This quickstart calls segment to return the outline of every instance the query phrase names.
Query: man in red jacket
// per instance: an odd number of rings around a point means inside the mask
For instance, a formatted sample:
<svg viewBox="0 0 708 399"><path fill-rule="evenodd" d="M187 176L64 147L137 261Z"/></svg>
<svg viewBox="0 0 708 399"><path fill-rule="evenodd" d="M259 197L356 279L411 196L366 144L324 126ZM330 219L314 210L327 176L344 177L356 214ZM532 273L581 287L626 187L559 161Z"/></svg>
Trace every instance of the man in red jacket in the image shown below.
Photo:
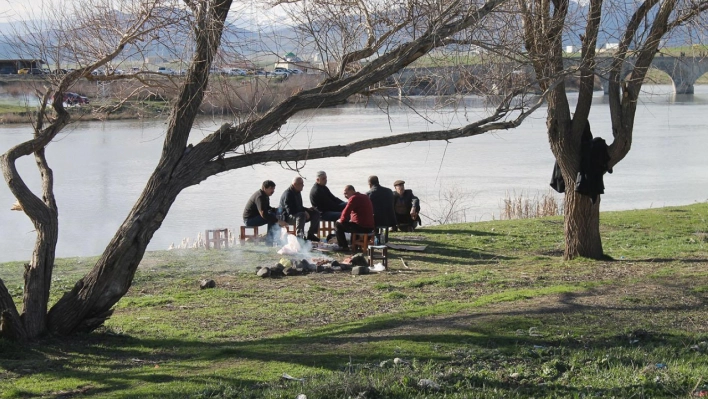
<svg viewBox="0 0 708 399"><path fill-rule="evenodd" d="M344 197L348 199L347 204L342 212L340 219L335 224L335 231L340 249L344 249L348 248L345 232L356 233L367 233L373 231L375 226L374 219L373 204L367 195L356 192L352 185L347 185L344 190Z"/></svg>

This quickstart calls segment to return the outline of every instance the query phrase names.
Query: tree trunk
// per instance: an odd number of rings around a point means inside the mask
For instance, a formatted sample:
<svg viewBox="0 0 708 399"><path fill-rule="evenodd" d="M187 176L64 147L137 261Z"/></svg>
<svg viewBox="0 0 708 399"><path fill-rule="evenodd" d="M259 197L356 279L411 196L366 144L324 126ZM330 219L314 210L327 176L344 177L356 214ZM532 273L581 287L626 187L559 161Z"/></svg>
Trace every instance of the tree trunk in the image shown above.
<svg viewBox="0 0 708 399"><path fill-rule="evenodd" d="M30 263L25 265L24 279L25 283L22 318L28 340L34 339L46 332L46 318L51 280L55 258L55 250L58 237L58 217L54 211L49 220L39 222L35 221L37 235L32 259Z"/></svg>
<svg viewBox="0 0 708 399"><path fill-rule="evenodd" d="M219 45L225 21L231 6L231 0L213 0L202 2L190 3L196 21L195 34L196 43L194 55L186 78L172 112L165 137L161 159L138 200L91 271L83 278L52 307L47 316L47 329L55 334L66 335L76 332L89 332L101 325L112 313L111 307L128 291L138 266L153 235L159 228L179 193L184 189L201 181L195 178L204 166L204 162L196 162L180 176L179 170L195 151L192 145L187 146L190 131L207 87L210 67Z"/></svg>
<svg viewBox="0 0 708 399"><path fill-rule="evenodd" d="M24 341L27 337L23 324L12 297L8 291L2 279L0 279L0 337L16 341Z"/></svg>
<svg viewBox="0 0 708 399"><path fill-rule="evenodd" d="M565 237L565 246L564 259L569 260L573 259L579 256L595 259L602 259L603 253L599 225L600 195L594 205L589 197L578 193L569 186L565 193L565 203L564 207L565 217L564 229Z"/></svg>
<svg viewBox="0 0 708 399"><path fill-rule="evenodd" d="M171 179L164 179L165 173L158 169L154 173L142 195L105 250L103 254L89 274L77 282L73 289L65 294L51 309L47 317L47 327L50 332L60 335L67 335L77 332L89 332L101 325L112 313L111 307L128 291L138 266L153 235L157 231L179 193L184 187L182 183Z"/></svg>

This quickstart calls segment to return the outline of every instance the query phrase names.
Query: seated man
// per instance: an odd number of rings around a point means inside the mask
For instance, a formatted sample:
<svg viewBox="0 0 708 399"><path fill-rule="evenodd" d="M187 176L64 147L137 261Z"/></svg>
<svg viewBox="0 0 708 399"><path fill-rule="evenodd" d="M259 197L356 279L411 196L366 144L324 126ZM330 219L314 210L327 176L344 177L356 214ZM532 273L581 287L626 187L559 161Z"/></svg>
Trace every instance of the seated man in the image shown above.
<svg viewBox="0 0 708 399"><path fill-rule="evenodd" d="M352 185L347 185L344 190L344 196L348 199L348 203L342 212L340 219L335 224L335 231L340 250L348 248L345 232L356 233L368 233L374 230L374 222L373 205L368 196L356 192Z"/></svg>
<svg viewBox="0 0 708 399"><path fill-rule="evenodd" d="M276 213L276 209L271 207L268 198L274 194L276 184L271 180L267 180L262 183L262 187L251 196L245 206L243 213L243 219L244 225L250 227L257 226L268 225L268 232L266 236L266 244L271 246L277 234L273 229L278 222Z"/></svg>
<svg viewBox="0 0 708 399"><path fill-rule="evenodd" d="M397 228L402 231L413 231L417 226L421 224L419 213L420 209L419 200L412 192L410 189L405 189L405 181L401 180L394 181L394 186L396 191L394 194L394 206L397 224Z"/></svg>
<svg viewBox="0 0 708 399"><path fill-rule="evenodd" d="M283 220L292 225L295 225L296 231L296 235L304 240L316 241L320 241L317 235L319 230L319 224L320 216L318 211L312 208L304 208L301 193L304 187L304 183L302 177L296 177L288 188L283 193L281 197L279 206ZM304 230L305 223L309 220L310 224L307 235L305 235Z"/></svg>
<svg viewBox="0 0 708 399"><path fill-rule="evenodd" d="M321 213L321 219L327 221L335 221L339 219L342 211L346 205L346 202L334 196L326 185L327 185L327 174L323 171L317 171L316 183L313 186L310 192L310 204Z"/></svg>
<svg viewBox="0 0 708 399"><path fill-rule="evenodd" d="M391 189L380 186L379 180L377 176L369 176L368 181L370 190L367 193L373 205L375 223L377 234L381 233L377 230L396 226L396 221L394 208L393 193ZM380 237L382 243L387 242L387 236L385 237Z"/></svg>

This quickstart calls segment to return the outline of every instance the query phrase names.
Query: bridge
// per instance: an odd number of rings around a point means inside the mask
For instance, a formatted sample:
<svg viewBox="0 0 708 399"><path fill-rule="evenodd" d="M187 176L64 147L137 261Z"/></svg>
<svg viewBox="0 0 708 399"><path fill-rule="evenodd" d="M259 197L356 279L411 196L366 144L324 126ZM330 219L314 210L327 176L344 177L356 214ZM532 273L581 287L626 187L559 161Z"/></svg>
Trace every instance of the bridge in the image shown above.
<svg viewBox="0 0 708 399"><path fill-rule="evenodd" d="M664 72L671 78L673 85L676 94L693 94L696 81L704 74L708 71L708 58L704 57L698 57L678 56L680 57L656 55L652 62L651 67ZM603 76L602 72L608 69L612 61L612 57L598 57L596 71L601 71L598 73L605 94L609 94L609 83L608 76ZM636 60L636 58L628 58L624 64L621 74L623 78L630 74Z"/></svg>
<svg viewBox="0 0 708 399"><path fill-rule="evenodd" d="M529 67L517 68L510 64L494 65L470 65L462 68L456 67L406 68L391 78L391 83L398 83L400 94L404 91L410 95L434 93L440 95L447 95L464 92L476 86L487 85L502 87L506 85L511 86L515 77L534 76L533 69ZM664 72L670 77L676 94L693 94L696 81L704 74L708 72L708 57L678 56L680 57L657 55L652 62L651 67ZM596 71L604 93L608 95L609 89L608 70L613 59L612 57L596 57L597 64ZM637 58L629 58L625 60L621 74L624 79L629 75ZM504 77L505 81L498 81L486 83L484 76L493 76ZM569 67L578 63L579 58L566 58L564 62L565 66Z"/></svg>

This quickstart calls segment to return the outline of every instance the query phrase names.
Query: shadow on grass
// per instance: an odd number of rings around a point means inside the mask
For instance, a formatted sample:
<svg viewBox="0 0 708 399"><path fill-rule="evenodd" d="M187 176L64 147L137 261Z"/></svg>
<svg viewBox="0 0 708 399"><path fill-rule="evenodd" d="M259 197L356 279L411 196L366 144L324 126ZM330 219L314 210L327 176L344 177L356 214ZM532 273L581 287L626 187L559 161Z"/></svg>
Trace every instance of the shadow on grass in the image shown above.
<svg viewBox="0 0 708 399"><path fill-rule="evenodd" d="M494 236L506 236L506 234L502 234L490 231L483 231L471 229L428 229L424 230L410 233L396 233L396 235L392 235L393 238L405 238L406 236L423 235L453 235L468 236L471 234L481 237Z"/></svg>
<svg viewBox="0 0 708 399"><path fill-rule="evenodd" d="M689 258L691 259L683 258L639 258L630 260L638 262L655 263L674 263L674 262L690 264L695 263L708 263L708 258ZM628 259L622 259L625 261Z"/></svg>
<svg viewBox="0 0 708 399"><path fill-rule="evenodd" d="M425 245L427 249L423 252L389 249L390 256L394 257L405 256L408 258L434 264L449 264L452 259L461 264L476 265L493 264L503 260L512 260L518 258L491 253L466 249L453 244L447 244L437 241L424 238L420 240L391 240L392 243L419 246Z"/></svg>
<svg viewBox="0 0 708 399"><path fill-rule="evenodd" d="M419 362L433 361L466 368L484 366L497 373L501 360L542 367L538 362L561 358L564 350L611 352L641 346L659 346L676 350L684 349L692 337L669 331L644 331L624 322L624 317L646 316L705 310L708 300L703 294L689 292L679 283L666 282L662 287L667 293L680 292L685 296L692 296L690 303L671 302L648 305L628 304L624 306L613 303L608 305L588 300L599 293L594 290L556 295L552 301L537 300L530 306L507 306L492 310L467 310L463 314L417 317L415 312L407 314L385 314L348 323L325 326L279 336L234 342L178 339L151 339L104 333L89 334L64 340L50 339L26 347L0 340L0 366L6 375L25 376L40 376L57 380L71 378L90 382L85 394L97 395L131 388L143 383L178 383L175 385L207 386L214 383L212 368L240 362L289 363L293 368L279 363L280 372L296 373L298 366L342 371L351 366L351 362L376 366L380 361L392 358L396 347L410 348L401 356L415 357ZM524 385L512 380L494 378L493 373L464 377L470 385L495 388L511 394L571 396L579 393L579 388L546 379L543 385ZM667 392L652 381L639 382L609 389L593 389L596 395L632 392L636 390ZM268 373L239 378L228 377L238 372L219 372L219 383L234 386L254 386L263 382L258 375L268 378ZM612 360L627 367L646 364L645 354L629 352ZM155 392L154 397L169 397L176 392ZM13 397L27 397L28 393L17 389ZM531 328L539 328L539 334L529 333Z"/></svg>

